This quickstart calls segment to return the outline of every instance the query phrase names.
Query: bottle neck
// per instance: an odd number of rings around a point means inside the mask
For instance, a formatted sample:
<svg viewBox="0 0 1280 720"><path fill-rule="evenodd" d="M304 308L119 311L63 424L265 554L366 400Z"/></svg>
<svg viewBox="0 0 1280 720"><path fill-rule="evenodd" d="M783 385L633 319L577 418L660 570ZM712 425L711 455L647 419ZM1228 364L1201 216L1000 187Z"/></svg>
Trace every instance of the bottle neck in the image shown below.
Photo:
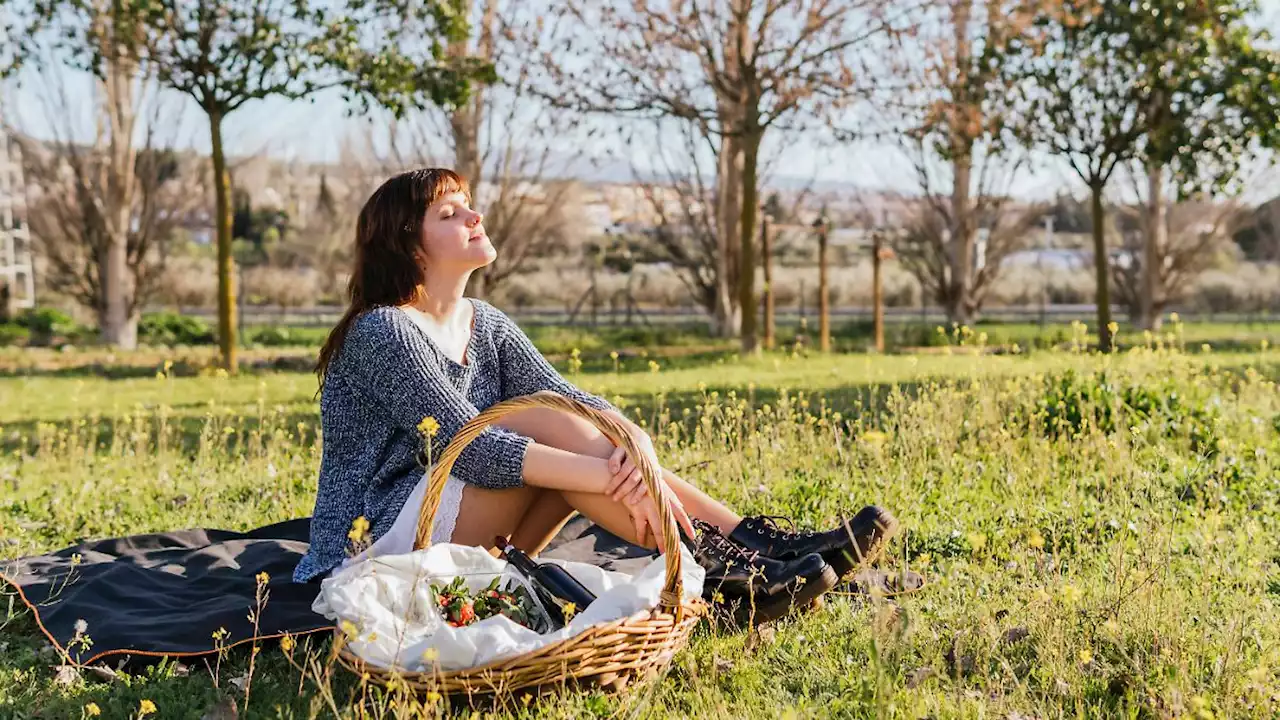
<svg viewBox="0 0 1280 720"><path fill-rule="evenodd" d="M527 575L531 575L537 570L538 566L531 558L522 551L509 543L503 548L503 554L506 560Z"/></svg>

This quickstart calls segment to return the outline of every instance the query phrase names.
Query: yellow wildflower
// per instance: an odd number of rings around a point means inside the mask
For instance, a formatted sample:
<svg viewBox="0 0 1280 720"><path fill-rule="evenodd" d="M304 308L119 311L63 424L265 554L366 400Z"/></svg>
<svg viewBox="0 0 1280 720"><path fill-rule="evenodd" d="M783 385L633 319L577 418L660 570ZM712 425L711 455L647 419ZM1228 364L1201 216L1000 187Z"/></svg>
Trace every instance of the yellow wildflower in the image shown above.
<svg viewBox="0 0 1280 720"><path fill-rule="evenodd" d="M1081 665L1086 665L1092 662L1093 658L1092 654L1088 649L1083 649L1078 652L1078 659Z"/></svg>
<svg viewBox="0 0 1280 720"><path fill-rule="evenodd" d="M1037 531L1032 531L1032 532L1028 539L1028 544L1031 548L1039 550L1043 548L1045 544L1045 538Z"/></svg>
<svg viewBox="0 0 1280 720"><path fill-rule="evenodd" d="M616 350L610 352L610 357L612 360L616 360L619 358L619 354Z"/></svg>
<svg viewBox="0 0 1280 720"><path fill-rule="evenodd" d="M974 553L980 552L985 546L987 542L987 537L981 533L972 533L967 535L967 540Z"/></svg>
<svg viewBox="0 0 1280 720"><path fill-rule="evenodd" d="M430 691L426 694L425 698L428 704L433 704L439 701L441 697L440 693L435 691Z"/></svg>
<svg viewBox="0 0 1280 720"><path fill-rule="evenodd" d="M422 653L422 657L425 662L435 662L438 658L439 654L437 649L433 647L429 647Z"/></svg>
<svg viewBox="0 0 1280 720"><path fill-rule="evenodd" d="M416 427L420 434L426 437L433 437L439 432L440 426L437 420L431 416L425 416Z"/></svg>
<svg viewBox="0 0 1280 720"><path fill-rule="evenodd" d="M358 516L353 522L347 537L354 542L360 542L366 537L370 526L368 520L363 516Z"/></svg>
<svg viewBox="0 0 1280 720"><path fill-rule="evenodd" d="M286 653L291 653L297 644L291 635L285 634L280 643L282 650Z"/></svg>
<svg viewBox="0 0 1280 720"><path fill-rule="evenodd" d="M269 581L269 575L264 571L259 573L255 577L258 587L265 586Z"/></svg>
<svg viewBox="0 0 1280 720"><path fill-rule="evenodd" d="M143 716L157 712L157 707L151 700L147 699L141 700L139 710L140 716Z"/></svg>
<svg viewBox="0 0 1280 720"><path fill-rule="evenodd" d="M353 639L359 634L358 628L350 620L344 620L340 623L340 627L344 634Z"/></svg>
<svg viewBox="0 0 1280 720"><path fill-rule="evenodd" d="M101 715L101 711L98 705L93 702L91 702L85 705L84 710L87 716L96 717Z"/></svg>
<svg viewBox="0 0 1280 720"><path fill-rule="evenodd" d="M570 621L576 613L576 603L568 602L562 608L563 614L566 622Z"/></svg>

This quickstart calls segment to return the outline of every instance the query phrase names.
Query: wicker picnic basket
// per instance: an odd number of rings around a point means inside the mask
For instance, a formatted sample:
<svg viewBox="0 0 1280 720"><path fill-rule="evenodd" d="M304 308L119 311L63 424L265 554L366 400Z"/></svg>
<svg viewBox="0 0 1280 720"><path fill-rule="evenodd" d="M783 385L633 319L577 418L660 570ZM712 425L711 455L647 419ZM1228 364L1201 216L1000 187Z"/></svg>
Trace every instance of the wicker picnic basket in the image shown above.
<svg viewBox="0 0 1280 720"><path fill-rule="evenodd" d="M582 684L614 693L660 672L686 642L708 606L700 599L682 603L680 552L667 552L664 587L657 608L589 628L575 636L529 653L477 667L455 671L409 672L389 670L369 665L344 647L344 634L335 630L335 647L342 665L376 683L403 685L416 690L469 695L496 695L518 691L535 691ZM659 471L639 449L635 440L624 426L593 408L553 392L544 391L498 403L480 413L460 429L435 464L419 514L414 548L422 549L430 545L432 525L446 481L457 458L466 446L494 422L510 413L531 408L551 408L586 418L634 460L652 496L664 498L658 509L666 548L679 548L678 529L668 501L658 490Z"/></svg>

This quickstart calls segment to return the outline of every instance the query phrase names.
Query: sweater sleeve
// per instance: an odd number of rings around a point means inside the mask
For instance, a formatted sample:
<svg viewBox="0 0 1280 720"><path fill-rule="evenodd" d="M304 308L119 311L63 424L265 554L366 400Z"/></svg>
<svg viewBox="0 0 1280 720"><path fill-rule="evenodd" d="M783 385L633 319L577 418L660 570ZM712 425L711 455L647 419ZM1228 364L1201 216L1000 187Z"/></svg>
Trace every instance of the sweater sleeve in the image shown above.
<svg viewBox="0 0 1280 720"><path fill-rule="evenodd" d="M377 405L398 429L417 435L423 418L433 417L440 426L432 440L432 458L438 458L461 427L479 413L478 409L448 381L436 355L421 333L409 320L395 317L395 308L379 308L367 313L354 323L343 347L344 362L364 396ZM523 458L532 439L492 425L474 439L460 454L451 473L466 483L489 488L507 488L523 486Z"/></svg>
<svg viewBox="0 0 1280 720"><path fill-rule="evenodd" d="M496 342L502 370L502 395L504 400L545 390L549 390L579 401L588 406L600 410L618 410L603 398L584 391L564 379L544 357L528 337L510 317L496 308L491 309L497 320L499 329Z"/></svg>

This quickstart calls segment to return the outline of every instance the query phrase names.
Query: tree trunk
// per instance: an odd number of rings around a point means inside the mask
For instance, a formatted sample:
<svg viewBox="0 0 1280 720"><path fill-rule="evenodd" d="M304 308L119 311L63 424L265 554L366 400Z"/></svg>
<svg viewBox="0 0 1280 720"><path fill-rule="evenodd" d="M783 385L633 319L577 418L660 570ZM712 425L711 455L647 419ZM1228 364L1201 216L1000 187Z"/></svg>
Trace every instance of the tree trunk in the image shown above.
<svg viewBox="0 0 1280 720"><path fill-rule="evenodd" d="M775 302L775 294L773 285L772 262L772 246L769 217L762 214L761 223L761 232L762 260L764 280L764 337L763 341L765 349L774 349L776 343Z"/></svg>
<svg viewBox="0 0 1280 720"><path fill-rule="evenodd" d="M831 348L830 335L830 316L828 270L829 225L824 223L819 229L818 236L818 266L819 271L818 294L819 329L819 349L823 352L829 352Z"/></svg>
<svg viewBox="0 0 1280 720"><path fill-rule="evenodd" d="M732 337L737 333L739 325L738 307L736 292L736 261L738 241L739 197L742 155L739 144L731 137L724 137L721 143L717 174L717 266L715 324L721 337Z"/></svg>
<svg viewBox="0 0 1280 720"><path fill-rule="evenodd" d="M761 137L757 129L749 128L743 139L742 201L741 206L740 230L741 246L738 272L739 290L738 304L742 315L741 332L741 346L743 353L754 353L759 351L757 332L757 319L754 282L755 278L755 220L758 207L758 155Z"/></svg>
<svg viewBox="0 0 1280 720"><path fill-rule="evenodd" d="M450 111L449 115L453 144L455 169L466 178L474 193L483 180L483 158L479 146L479 136L484 116L484 91L482 85L474 84L467 102ZM483 5L475 51L470 49L470 38L465 36L450 42L447 51L450 57L463 58L471 56L486 60L492 59L493 51L493 27L495 15L495 2L488 0Z"/></svg>
<svg viewBox="0 0 1280 720"><path fill-rule="evenodd" d="M112 29L104 27L102 38L106 67L102 81L109 136L104 216L106 245L101 267L103 306L101 333L105 344L133 350L137 344L136 323L130 323L132 286L128 263L128 245L132 214L132 200L136 154L132 143L136 116L133 85L136 65L118 45Z"/></svg>
<svg viewBox="0 0 1280 720"><path fill-rule="evenodd" d="M883 237L881 231L876 231L873 237L873 267L872 290L873 314L873 333L875 349L879 353L884 353L885 349L884 336L884 307L882 287L882 263L884 258L883 245Z"/></svg>
<svg viewBox="0 0 1280 720"><path fill-rule="evenodd" d="M210 124L215 196L215 216L217 255L218 297L218 323L219 343L224 368L232 374L238 370L236 326L236 287L232 253L232 217L230 180L227 169L222 137L222 111L210 110L208 114Z"/></svg>
<svg viewBox="0 0 1280 720"><path fill-rule="evenodd" d="M1144 235L1143 257L1139 267L1141 273L1138 303L1138 322L1142 329L1157 331L1161 328L1163 310L1161 300L1163 289L1160 277L1168 232L1163 180L1163 166L1153 165L1148 168L1148 214L1146 231Z"/></svg>
<svg viewBox="0 0 1280 720"><path fill-rule="evenodd" d="M967 325L972 321L971 306L975 226L971 198L973 131L970 126L974 113L980 113L980 108L967 97L972 90L966 81L971 64L971 48L968 34L971 0L955 0L953 7L953 25L955 48L954 62L960 79L955 93L956 99L949 130L951 147L953 178L951 205L952 224L948 247L951 286L947 292L947 314L953 323Z"/></svg>
<svg viewBox="0 0 1280 720"><path fill-rule="evenodd" d="M1099 183L1095 183L1090 186L1091 196L1092 230L1095 259L1096 296L1099 342L1099 348L1103 353L1112 351L1111 315L1109 279L1109 260L1106 247L1104 229L1103 193L1104 187Z"/></svg>

